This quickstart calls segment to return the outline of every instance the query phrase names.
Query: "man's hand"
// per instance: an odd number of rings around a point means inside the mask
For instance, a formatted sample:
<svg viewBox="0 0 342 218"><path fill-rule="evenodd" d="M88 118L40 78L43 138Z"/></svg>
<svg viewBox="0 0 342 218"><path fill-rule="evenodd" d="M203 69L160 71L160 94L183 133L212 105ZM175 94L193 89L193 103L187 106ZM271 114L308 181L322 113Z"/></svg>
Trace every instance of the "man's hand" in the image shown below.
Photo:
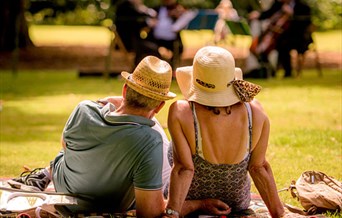
<svg viewBox="0 0 342 218"><path fill-rule="evenodd" d="M217 199L205 199L203 200L202 201L201 210L209 214L220 215L226 215L230 213L231 212L231 208L225 203Z"/></svg>
<svg viewBox="0 0 342 218"><path fill-rule="evenodd" d="M121 104L123 99L122 96L110 96L100 99L99 98L96 102L100 104L102 105L100 106L104 106L109 102L113 104L114 104L115 107L119 107Z"/></svg>
<svg viewBox="0 0 342 218"><path fill-rule="evenodd" d="M253 11L248 15L248 19L250 20L254 20L259 18L260 14L261 13L257 11Z"/></svg>
<svg viewBox="0 0 342 218"><path fill-rule="evenodd" d="M282 11L286 14L290 16L292 16L294 12L293 8L288 4L284 4L282 7Z"/></svg>

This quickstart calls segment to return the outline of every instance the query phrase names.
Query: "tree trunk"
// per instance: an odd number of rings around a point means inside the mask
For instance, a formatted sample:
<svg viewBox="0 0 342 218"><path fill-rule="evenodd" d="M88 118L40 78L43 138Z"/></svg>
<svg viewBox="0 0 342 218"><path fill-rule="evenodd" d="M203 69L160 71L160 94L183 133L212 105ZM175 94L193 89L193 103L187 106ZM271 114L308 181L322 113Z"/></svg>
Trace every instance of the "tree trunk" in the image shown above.
<svg viewBox="0 0 342 218"><path fill-rule="evenodd" d="M27 22L25 18L25 12L27 3L27 0L0 0L0 51L11 51L17 48L25 48L29 46L34 45L33 44L29 36Z"/></svg>

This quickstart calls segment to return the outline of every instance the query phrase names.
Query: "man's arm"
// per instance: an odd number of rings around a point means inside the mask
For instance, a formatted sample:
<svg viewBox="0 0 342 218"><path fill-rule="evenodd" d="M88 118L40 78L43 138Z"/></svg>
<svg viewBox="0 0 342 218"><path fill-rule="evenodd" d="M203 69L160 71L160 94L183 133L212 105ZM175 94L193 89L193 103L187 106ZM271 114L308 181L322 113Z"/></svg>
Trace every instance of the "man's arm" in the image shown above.
<svg viewBox="0 0 342 218"><path fill-rule="evenodd" d="M156 217L160 217L164 210L165 206L164 200L163 197L162 190L156 190L150 191L152 190L146 191L148 190L135 189L136 207L137 218L138 217L152 217L150 218Z"/></svg>
<svg viewBox="0 0 342 218"><path fill-rule="evenodd" d="M63 138L63 134L61 137L61 141L60 139L62 146L62 147L65 151L66 147L66 144Z"/></svg>

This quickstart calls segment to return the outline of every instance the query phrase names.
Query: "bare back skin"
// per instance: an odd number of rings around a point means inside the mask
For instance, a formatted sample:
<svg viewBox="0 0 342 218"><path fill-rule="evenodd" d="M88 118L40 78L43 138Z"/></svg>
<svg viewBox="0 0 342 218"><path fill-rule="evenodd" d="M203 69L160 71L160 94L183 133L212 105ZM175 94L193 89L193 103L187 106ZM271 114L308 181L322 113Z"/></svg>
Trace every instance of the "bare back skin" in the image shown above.
<svg viewBox="0 0 342 218"><path fill-rule="evenodd" d="M246 154L248 146L248 119L247 110L243 103L238 103L230 107L231 114L227 114L225 108L219 108L220 113L218 116L204 106L194 102L198 121L200 126L204 155L205 159L211 163L218 164L235 164L241 162L244 158ZM191 109L188 101L183 100L178 102L171 107L177 107L177 116L180 123L185 134L184 134L189 143L192 154L195 154L195 135L194 122ZM261 131L262 125L267 117L263 116L263 112L259 105L255 102L251 104L253 112L253 136L252 149L256 146L257 142L260 137ZM255 115L256 112L260 115Z"/></svg>

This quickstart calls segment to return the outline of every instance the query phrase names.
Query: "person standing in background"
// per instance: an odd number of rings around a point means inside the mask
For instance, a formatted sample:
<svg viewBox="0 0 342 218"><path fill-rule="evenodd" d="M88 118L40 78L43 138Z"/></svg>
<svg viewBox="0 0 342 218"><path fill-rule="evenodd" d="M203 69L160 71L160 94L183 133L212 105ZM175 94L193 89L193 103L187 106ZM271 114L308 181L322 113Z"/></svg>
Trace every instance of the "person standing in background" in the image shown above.
<svg viewBox="0 0 342 218"><path fill-rule="evenodd" d="M222 0L219 4L215 9L219 15L219 18L216 23L214 30L215 37L213 42L217 43L226 38L226 37L230 32L229 28L227 26L226 21L229 20L234 21L238 21L240 17L239 16L236 10L234 9L232 4L230 0Z"/></svg>
<svg viewBox="0 0 342 218"><path fill-rule="evenodd" d="M121 2L117 5L115 23L116 29L127 50L135 53L134 66L136 66L144 57L148 55L152 55L161 58L161 57L158 51L158 46L157 44L147 40L141 36L143 31L147 31L153 27L157 14L157 12L143 4L142 0L126 0Z"/></svg>
<svg viewBox="0 0 342 218"><path fill-rule="evenodd" d="M284 70L284 77L292 77L292 68L290 51L294 49L300 54L302 54L308 50L309 45L313 42L311 34L312 33L311 10L309 6L301 0L276 0L268 10L262 12L256 11L251 12L249 16L250 20L256 19L261 20L269 19L268 27L258 37L258 41L255 45L256 49L255 55L260 56L260 59L266 62L268 61L268 55L271 50L275 48L278 53L277 69L282 67Z"/></svg>
<svg viewBox="0 0 342 218"><path fill-rule="evenodd" d="M184 50L183 45L180 34L181 30L185 28L191 20L195 17L196 13L194 11L186 9L186 8L177 2L177 0L161 0L161 5L155 9L158 15L155 23L153 26L152 30L147 39L157 44L159 48L165 48L173 53L171 57L170 63L173 68L176 68L176 63L180 57Z"/></svg>

